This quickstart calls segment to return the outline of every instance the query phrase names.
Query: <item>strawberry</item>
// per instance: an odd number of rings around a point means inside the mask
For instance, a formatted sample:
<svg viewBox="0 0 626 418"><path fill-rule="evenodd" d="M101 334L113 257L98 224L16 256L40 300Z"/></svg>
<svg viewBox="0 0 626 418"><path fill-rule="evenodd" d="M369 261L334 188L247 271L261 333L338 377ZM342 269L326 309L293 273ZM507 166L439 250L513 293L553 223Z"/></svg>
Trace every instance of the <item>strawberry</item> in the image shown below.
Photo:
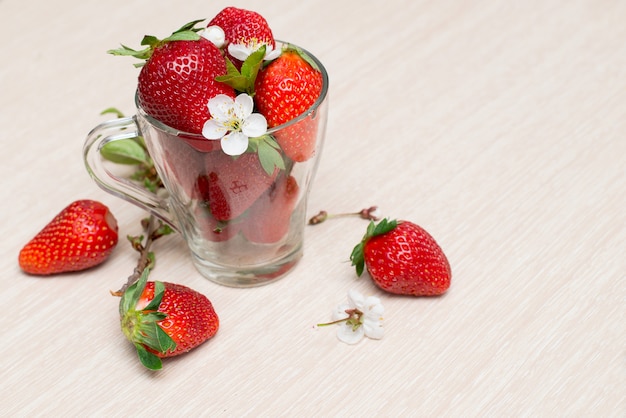
<svg viewBox="0 0 626 418"><path fill-rule="evenodd" d="M175 179L177 185L168 184L168 187L174 187L179 188L185 193L186 197L191 197L194 193L194 189L198 173L204 173L204 154L198 150L186 140L182 141L162 134L159 138L159 146L161 150L163 160L161 164L166 172L164 179ZM212 141L204 140L203 142L209 144L213 144L218 141Z"/></svg>
<svg viewBox="0 0 626 418"><path fill-rule="evenodd" d="M27 273L35 275L47 275L84 270L102 263L108 258L118 242L118 227L116 219L106 206L99 202L91 200L79 200L70 204L58 214L29 242L23 247L19 254L19 265Z"/></svg>
<svg viewBox="0 0 626 418"><path fill-rule="evenodd" d="M148 45L144 50L136 51L125 46L108 52L117 55L127 55L146 60L141 69L139 76L137 92L139 103L146 113L174 129L197 134L201 133L203 125L210 117L207 105L209 99L219 94L224 94L235 98L234 88L215 80L216 76L226 75L226 64L220 50L210 41L197 34L198 29L192 27L199 21L195 21L184 26L167 38L160 40L152 36L145 36L141 45Z"/></svg>
<svg viewBox="0 0 626 418"><path fill-rule="evenodd" d="M221 11L209 22L207 26L220 26L224 32L225 38L225 48L230 44L237 44L246 47L250 50L256 50L260 45L264 44L274 49L276 45L272 32L265 18L258 13L253 11L232 7L227 7ZM243 61L235 58L235 62ZM233 57L229 54L232 59Z"/></svg>
<svg viewBox="0 0 626 418"><path fill-rule="evenodd" d="M354 249L350 257L359 277L362 273L365 266L374 282L382 289L390 293L419 296L428 296L444 294L450 286L451 276L451 271L449 263L444 253L432 236L419 226L407 221L391 221L384 219L378 224L370 223L366 233L362 240Z"/></svg>
<svg viewBox="0 0 626 418"><path fill-rule="evenodd" d="M288 122L308 111L317 100L321 93L323 85L323 77L316 65L312 65L313 61L307 57L303 51L286 48L281 55L267 66L260 70L255 81L255 99L259 112L266 117L269 129ZM288 157L297 162L305 161L312 157L315 150L317 131L317 120L308 117L295 124L282 129L275 134L277 141Z"/></svg>
<svg viewBox="0 0 626 418"><path fill-rule="evenodd" d="M259 243L275 243L281 240L288 232L290 223L291 215L298 200L299 192L299 187L294 177L290 176L281 175L275 182L251 207L248 212L247 218L241 227L244 234L249 241Z"/></svg>
<svg viewBox="0 0 626 418"><path fill-rule="evenodd" d="M195 207L194 217L196 220L198 229L202 237L212 242L225 242L236 236L240 230L241 224L239 220L227 221L217 221L210 211L210 208L201 203Z"/></svg>
<svg viewBox="0 0 626 418"><path fill-rule="evenodd" d="M209 299L196 291L182 285L165 282L157 282L147 281L149 270L145 269L140 279L125 291L120 302L120 313L122 332L135 346L142 364L151 369L160 369L162 365L161 359L186 353L214 336L219 329L219 319Z"/></svg>
<svg viewBox="0 0 626 418"><path fill-rule="evenodd" d="M246 153L234 158L220 151L205 154L205 167L206 175L199 177L196 190L200 198L207 201L213 216L217 221L226 221L236 218L244 212L256 201L259 196L271 186L278 173L277 168L271 176L264 170L256 153Z"/></svg>

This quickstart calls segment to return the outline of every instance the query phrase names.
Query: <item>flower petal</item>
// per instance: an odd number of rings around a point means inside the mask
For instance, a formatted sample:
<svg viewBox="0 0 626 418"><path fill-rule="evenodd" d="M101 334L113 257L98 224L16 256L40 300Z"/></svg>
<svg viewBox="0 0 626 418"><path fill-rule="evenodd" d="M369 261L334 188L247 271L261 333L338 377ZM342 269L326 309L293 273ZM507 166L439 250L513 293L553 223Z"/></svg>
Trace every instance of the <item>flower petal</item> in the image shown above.
<svg viewBox="0 0 626 418"><path fill-rule="evenodd" d="M218 122L214 119L207 120L203 126L202 135L206 138L211 140L215 140L220 139L227 133L227 129L222 124Z"/></svg>
<svg viewBox="0 0 626 418"><path fill-rule="evenodd" d="M220 48L224 45L225 41L225 35L224 30L220 27L216 25L212 25L199 32L200 36L204 37L213 43L216 47Z"/></svg>
<svg viewBox="0 0 626 418"><path fill-rule="evenodd" d="M267 131L267 122L265 117L261 114L257 113L253 113L245 119L243 123L241 128L243 133L249 137L258 137L264 135Z"/></svg>
<svg viewBox="0 0 626 418"><path fill-rule="evenodd" d="M240 132L232 132L221 139L221 146L223 151L227 154L233 156L241 155L247 150L249 141L248 142L248 137Z"/></svg>
<svg viewBox="0 0 626 418"><path fill-rule="evenodd" d="M219 121L224 122L229 121L231 117L232 110L234 106L234 100L230 96L223 94L219 94L211 98L208 102L208 107L210 115L215 119Z"/></svg>
<svg viewBox="0 0 626 418"><path fill-rule="evenodd" d="M237 59L244 62L253 51L245 45L233 43L228 45L228 51L230 55Z"/></svg>
<svg viewBox="0 0 626 418"><path fill-rule="evenodd" d="M339 324L339 327L337 333L337 338L341 341L348 344L356 344L364 337L365 333L363 326L359 326L359 327L355 329L350 325L346 323Z"/></svg>
<svg viewBox="0 0 626 418"><path fill-rule="evenodd" d="M381 301L378 297L370 296L365 299L364 304L365 313L371 312L376 316L382 316L384 313L384 309L382 305Z"/></svg>
<svg viewBox="0 0 626 418"><path fill-rule="evenodd" d="M363 295L359 292L353 289L348 291L348 302L351 307L359 309L362 312L366 311L365 310L364 305L365 307L365 299Z"/></svg>
<svg viewBox="0 0 626 418"><path fill-rule="evenodd" d="M376 339L380 339L383 337L384 333L382 318L378 321L367 319L364 320L360 328L363 328L365 336L369 338Z"/></svg>
<svg viewBox="0 0 626 418"><path fill-rule="evenodd" d="M273 49L270 45L266 45L266 53L264 57L264 60L269 61L271 61L277 58L281 55L281 49L277 48L278 49Z"/></svg>
<svg viewBox="0 0 626 418"><path fill-rule="evenodd" d="M254 107L254 103L252 97L245 93L241 93L236 97L235 102L235 107L239 107L240 115L238 112L237 116L241 119L245 119L249 117L252 113Z"/></svg>
<svg viewBox="0 0 626 418"><path fill-rule="evenodd" d="M347 319L349 315L345 311L351 308L348 304L345 303L338 306L333 310L332 315L332 320L335 321L342 319Z"/></svg>

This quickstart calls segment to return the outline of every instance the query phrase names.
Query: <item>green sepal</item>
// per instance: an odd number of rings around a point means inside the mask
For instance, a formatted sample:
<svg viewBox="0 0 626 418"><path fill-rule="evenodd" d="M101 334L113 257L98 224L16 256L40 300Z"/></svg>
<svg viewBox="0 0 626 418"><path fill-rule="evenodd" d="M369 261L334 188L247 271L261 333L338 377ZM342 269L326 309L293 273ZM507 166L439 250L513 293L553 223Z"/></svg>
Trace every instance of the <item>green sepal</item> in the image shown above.
<svg viewBox="0 0 626 418"><path fill-rule="evenodd" d="M137 341L154 350L160 353L164 353L175 350L176 344L170 336L156 323L164 318L157 315L152 316L148 314L145 318L146 322L145 326L142 325L142 331L143 335ZM147 321L151 319L151 323Z"/></svg>
<svg viewBox="0 0 626 418"><path fill-rule="evenodd" d="M385 218L376 225L373 220L369 223L365 234L362 239L353 249L350 258L352 264L356 269L357 276L361 276L365 267L365 257L364 252L366 243L373 237L387 233L395 229L398 221Z"/></svg>
<svg viewBox="0 0 626 418"><path fill-rule="evenodd" d="M271 135L265 135L258 137L249 139L249 151L257 153L262 167L267 174L271 176L276 169L283 170L286 168L284 160L280 151L280 146Z"/></svg>
<svg viewBox="0 0 626 418"><path fill-rule="evenodd" d="M198 28L194 27L199 23L204 21L206 19L198 19L187 23L173 33L174 34L182 32L192 31L193 32L197 32L203 29L204 28Z"/></svg>
<svg viewBox="0 0 626 418"><path fill-rule="evenodd" d="M317 63L303 50L295 45L288 44L283 47L283 52L294 52L296 53L315 70L319 72L321 70L320 69Z"/></svg>
<svg viewBox="0 0 626 418"><path fill-rule="evenodd" d="M166 314L160 313L165 316L163 316L157 319L149 316L149 312L153 311L157 311L162 300L164 294L165 288L163 283L159 281L156 281L154 286L154 296L147 306L143 308L142 312L147 312L146 319L159 321L160 320L165 319Z"/></svg>
<svg viewBox="0 0 626 418"><path fill-rule="evenodd" d="M147 368L151 370L158 370L162 369L162 360L158 356L153 353L148 351L142 344L137 343L135 345L138 356L142 364Z"/></svg>
<svg viewBox="0 0 626 418"><path fill-rule="evenodd" d="M162 368L160 359L154 354L149 352L146 347L161 353L175 350L176 344L173 340L160 326L158 322L168 317L166 313L158 312L165 290L163 282L155 281L154 297L144 309L136 311L136 306L145 288L150 269L146 268L139 279L125 290L120 303L120 313L123 332L136 348L141 362L149 369L158 369Z"/></svg>
<svg viewBox="0 0 626 418"><path fill-rule="evenodd" d="M151 161L144 147L134 138L127 139L123 139L106 143L100 150L101 155L106 159L114 163L130 165L137 165L141 164L150 165Z"/></svg>
<svg viewBox="0 0 626 418"><path fill-rule="evenodd" d="M262 45L261 47L251 54L242 64L240 72L227 56L225 58L227 70L226 74L215 78L216 81L229 85L237 91L246 93L252 96L254 93L255 81L262 64L265 56L266 46Z"/></svg>
<svg viewBox="0 0 626 418"><path fill-rule="evenodd" d="M140 45L145 46L152 47L150 48L155 48L159 45L161 41L156 37L152 35L145 35L142 40L140 44Z"/></svg>
<svg viewBox="0 0 626 418"><path fill-rule="evenodd" d="M148 278L150 270L145 268L141 276L137 281L127 288L121 298L120 303L120 314L122 317L132 310L133 312L145 288Z"/></svg>
<svg viewBox="0 0 626 418"><path fill-rule="evenodd" d="M168 37L161 42L180 41L186 40L189 41L194 41L199 40L201 36L197 33L189 30L190 31L183 31L174 33Z"/></svg>
<svg viewBox="0 0 626 418"><path fill-rule="evenodd" d="M140 50L135 50L121 43L121 48L108 50L107 53L117 56L132 56L143 61L140 63L134 64L135 67L140 67L144 65L147 60L151 57L154 50L161 45L167 42L173 41L190 40L197 40L201 37L197 32L201 30L201 28L195 28L196 24L203 21L205 19L201 19L187 23L167 37L161 40L152 35L146 35L142 38L141 45L147 47Z"/></svg>

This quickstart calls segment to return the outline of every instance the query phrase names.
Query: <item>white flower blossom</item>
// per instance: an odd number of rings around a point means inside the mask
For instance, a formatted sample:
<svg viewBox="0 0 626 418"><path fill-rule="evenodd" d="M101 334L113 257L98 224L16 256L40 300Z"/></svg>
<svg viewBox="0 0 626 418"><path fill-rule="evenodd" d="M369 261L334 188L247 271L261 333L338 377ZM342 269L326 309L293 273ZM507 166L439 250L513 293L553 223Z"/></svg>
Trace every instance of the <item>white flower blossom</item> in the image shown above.
<svg viewBox="0 0 626 418"><path fill-rule="evenodd" d="M384 333L383 322L384 309L379 298L373 296L365 297L356 290L352 290L348 292L347 303L340 304L333 312L333 323L337 323L339 327L337 334L338 339L343 342L349 344L357 344L364 336L374 339L381 339Z"/></svg>
<svg viewBox="0 0 626 418"><path fill-rule="evenodd" d="M249 138L263 136L267 130L267 122L264 116L258 113L252 113L254 105L252 97L244 93L240 93L234 100L230 97L224 94L219 94L208 101L208 109L212 117L204 124L202 133L205 138L212 140L221 140L221 145L222 149L226 154L234 156L243 154L247 149L249 142Z"/></svg>
<svg viewBox="0 0 626 418"><path fill-rule="evenodd" d="M224 32L222 28L216 25L212 25L200 31L199 35L207 39L213 43L216 47L221 48L223 47L226 41Z"/></svg>
<svg viewBox="0 0 626 418"><path fill-rule="evenodd" d="M245 61L251 54L258 50L261 46L265 45L266 49L265 51L264 60L269 61L276 59L281 53L281 49L274 49L273 46L259 41L255 39L252 39L245 44L237 43L230 43L228 46L228 51L230 55L237 59L241 61Z"/></svg>

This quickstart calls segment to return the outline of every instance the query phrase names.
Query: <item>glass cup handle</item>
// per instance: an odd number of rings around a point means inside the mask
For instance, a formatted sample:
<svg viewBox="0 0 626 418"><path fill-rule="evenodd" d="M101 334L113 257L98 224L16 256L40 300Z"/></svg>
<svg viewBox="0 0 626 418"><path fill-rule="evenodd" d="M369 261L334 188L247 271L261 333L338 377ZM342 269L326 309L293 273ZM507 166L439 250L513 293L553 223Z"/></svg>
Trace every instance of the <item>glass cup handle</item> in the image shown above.
<svg viewBox="0 0 626 418"><path fill-rule="evenodd" d="M105 122L95 127L87 136L83 149L83 157L86 168L89 174L98 185L107 192L150 212L174 228L178 229L169 211L167 202L163 199L127 179L117 176L108 170L100 153L103 146L110 142L142 136L134 117L126 117Z"/></svg>

